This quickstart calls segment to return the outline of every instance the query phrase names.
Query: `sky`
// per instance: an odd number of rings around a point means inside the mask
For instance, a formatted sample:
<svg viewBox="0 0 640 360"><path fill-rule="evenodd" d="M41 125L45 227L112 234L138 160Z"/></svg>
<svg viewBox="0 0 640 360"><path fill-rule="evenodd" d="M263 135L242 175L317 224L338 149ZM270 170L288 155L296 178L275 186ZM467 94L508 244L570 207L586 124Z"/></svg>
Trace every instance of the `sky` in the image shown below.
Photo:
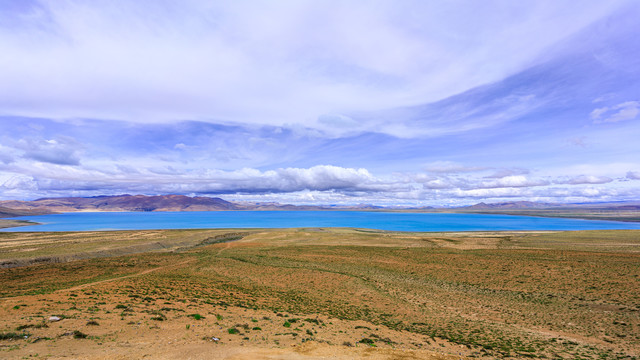
<svg viewBox="0 0 640 360"><path fill-rule="evenodd" d="M31 200L44 197L113 195L122 194L213 196L228 200L301 204L373 204L387 206L458 206L486 202L534 201L554 203L640 201L640 36L640 2L633 0L547 0L425 1L419 0L323 1L95 0L0 0L0 200Z"/></svg>

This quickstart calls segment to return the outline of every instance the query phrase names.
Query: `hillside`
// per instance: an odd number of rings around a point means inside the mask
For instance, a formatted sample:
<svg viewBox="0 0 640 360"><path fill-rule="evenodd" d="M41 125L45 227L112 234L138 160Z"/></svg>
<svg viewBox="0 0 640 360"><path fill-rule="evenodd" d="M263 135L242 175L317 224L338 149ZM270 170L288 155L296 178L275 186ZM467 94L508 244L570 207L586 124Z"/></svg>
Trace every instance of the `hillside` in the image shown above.
<svg viewBox="0 0 640 360"><path fill-rule="evenodd" d="M587 203L561 204L553 204L522 201L520 202L490 203L492 204L481 203L465 207L450 209L454 212L514 215L552 217L575 218L598 220L631 221L636 222L640 221L640 203L636 202Z"/></svg>
<svg viewBox="0 0 640 360"><path fill-rule="evenodd" d="M491 203L488 204L483 202L470 206L464 208L471 209L525 209L538 208L547 208L555 205L556 204L542 203L526 201L517 201L515 202Z"/></svg>
<svg viewBox="0 0 640 360"><path fill-rule="evenodd" d="M293 211L310 210L345 209L372 210L382 208L376 206L368 205L346 206L324 206L283 204L272 202L265 203L253 202L231 202L215 197L192 197L181 195L162 195L158 196L132 195L125 194L114 196L44 198L31 201L19 201L15 200L5 201L0 201L0 207L6 208L8 214L17 213L23 215L39 213L86 211L212 211L235 210L289 210ZM7 215L11 217L20 215Z"/></svg>
<svg viewBox="0 0 640 360"><path fill-rule="evenodd" d="M37 215L48 214L52 212L44 209L39 210L31 209L16 209L0 206L0 218L5 218L22 216Z"/></svg>
<svg viewBox="0 0 640 360"><path fill-rule="evenodd" d="M600 210L604 211L609 210L640 210L640 202L622 202L600 203L571 203L567 204L547 203L524 201L516 201L514 202L490 203L481 202L470 206L462 207L462 209L487 210L510 209L543 209L550 210L573 209L581 209Z"/></svg>
<svg viewBox="0 0 640 360"><path fill-rule="evenodd" d="M205 197L191 197L180 195L147 196L141 195L119 195L117 196L101 196L84 198L78 197L54 198L45 198L32 201L1 201L0 206L10 208L14 211L27 211L31 210L63 212L76 211L205 211L236 210L241 208L237 205L219 198Z"/></svg>

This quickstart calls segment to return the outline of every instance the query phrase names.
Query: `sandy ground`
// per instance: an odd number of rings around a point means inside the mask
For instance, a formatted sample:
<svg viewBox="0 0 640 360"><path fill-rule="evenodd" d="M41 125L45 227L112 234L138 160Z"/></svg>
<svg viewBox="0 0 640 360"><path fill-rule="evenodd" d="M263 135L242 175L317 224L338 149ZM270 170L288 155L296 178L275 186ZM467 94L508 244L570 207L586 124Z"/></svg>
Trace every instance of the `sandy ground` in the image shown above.
<svg viewBox="0 0 640 360"><path fill-rule="evenodd" d="M361 321L347 321L314 315L277 313L252 309L188 303L144 303L128 305L126 309L116 308L118 304L131 303L126 296L116 294L117 286L112 282L98 282L93 285L58 291L52 294L15 297L0 300L0 329L16 329L16 333L29 333L27 339L0 340L0 359L238 359L349 359L362 358L374 360L383 359L461 359L470 354L468 349L439 339L435 340L421 335L393 330ZM358 342L366 338L376 339L375 346ZM189 315L198 313L204 317L200 321ZM78 338L73 334L78 330L87 338ZM60 321L48 321L51 316L62 317ZM237 329L238 333L230 335L229 328ZM282 324L293 320L289 328ZM154 320L162 313L163 320Z"/></svg>
<svg viewBox="0 0 640 360"><path fill-rule="evenodd" d="M152 342L144 344L132 345L125 343L112 347L78 344L69 341L61 344L57 348L40 346L33 346L29 352L16 351L7 355L6 359L38 358L57 359L184 359L198 360L203 359L253 360L268 360L291 359L295 360L338 359L354 359L361 358L373 360L409 359L458 359L462 357L442 355L424 350L419 351L367 348L350 348L320 344L309 344L288 348L262 348L246 346L234 346L214 344L197 344L161 345Z"/></svg>
<svg viewBox="0 0 640 360"><path fill-rule="evenodd" d="M0 298L0 359L355 359L452 359L539 356L568 359L581 358L636 359L638 355L638 291L639 285L638 232L612 231L564 233L486 233L408 234L370 233L346 229L311 229L255 232L238 241L198 246L221 235L218 231L185 231L6 235L0 242L0 254L40 251L41 255L101 250L107 246L143 246L165 240L166 249L183 249L175 253L159 252L0 269L0 289L6 298ZM504 344L517 346L502 352L492 350ZM487 338L473 337L473 333L486 334ZM356 319L366 319L391 328Z"/></svg>

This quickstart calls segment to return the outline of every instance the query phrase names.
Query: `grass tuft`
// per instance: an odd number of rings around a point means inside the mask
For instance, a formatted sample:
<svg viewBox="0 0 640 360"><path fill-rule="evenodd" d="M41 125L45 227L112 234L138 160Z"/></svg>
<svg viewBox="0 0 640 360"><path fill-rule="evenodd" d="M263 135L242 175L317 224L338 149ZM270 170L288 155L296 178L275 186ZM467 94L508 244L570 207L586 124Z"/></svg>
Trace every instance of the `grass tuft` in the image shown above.
<svg viewBox="0 0 640 360"><path fill-rule="evenodd" d="M74 330L73 333L73 337L76 339L83 339L87 338L87 334L84 333L78 330Z"/></svg>

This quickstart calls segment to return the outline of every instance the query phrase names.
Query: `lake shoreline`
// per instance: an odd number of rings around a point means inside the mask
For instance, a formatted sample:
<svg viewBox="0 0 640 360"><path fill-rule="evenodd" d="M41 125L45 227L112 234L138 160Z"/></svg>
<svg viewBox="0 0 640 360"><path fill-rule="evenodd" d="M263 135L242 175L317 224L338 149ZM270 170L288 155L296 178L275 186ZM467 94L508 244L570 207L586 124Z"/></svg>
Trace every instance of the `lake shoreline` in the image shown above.
<svg viewBox="0 0 640 360"><path fill-rule="evenodd" d="M0 229L4 229L21 227L22 226L28 226L41 225L41 223L34 222L30 221L22 220L0 219Z"/></svg>

